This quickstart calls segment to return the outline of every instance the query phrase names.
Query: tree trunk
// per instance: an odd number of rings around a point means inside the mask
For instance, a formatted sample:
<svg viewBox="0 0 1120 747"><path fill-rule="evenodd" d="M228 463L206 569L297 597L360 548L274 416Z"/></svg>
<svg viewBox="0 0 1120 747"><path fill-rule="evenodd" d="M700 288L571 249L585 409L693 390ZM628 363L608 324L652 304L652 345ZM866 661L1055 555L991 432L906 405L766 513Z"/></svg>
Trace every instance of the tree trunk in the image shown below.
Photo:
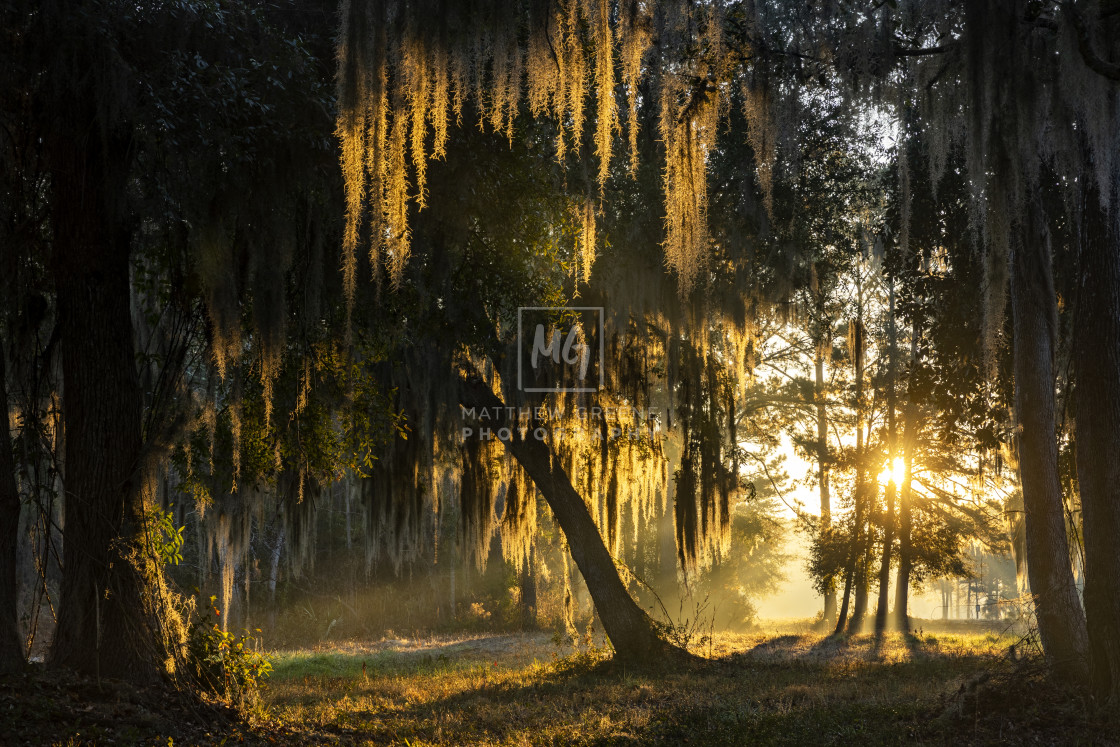
<svg viewBox="0 0 1120 747"><path fill-rule="evenodd" d="M524 437L506 415L506 406L477 375L473 373L461 382L460 402L468 410L485 410L498 416L482 423L492 429L493 438L504 425L508 425L512 435L503 444L530 477L548 504L566 538L572 558L583 576L606 634L614 647L617 659L638 663L654 662L669 654L686 654L660 637L649 617L631 598L583 498L578 494L565 470L545 442L528 433Z"/></svg>
<svg viewBox="0 0 1120 747"><path fill-rule="evenodd" d="M841 604L833 634L838 635L844 631L846 626L854 572L854 548L851 554L845 570L845 575L844 586L841 598ZM852 543L853 549L855 546L855 539Z"/></svg>
<svg viewBox="0 0 1120 747"><path fill-rule="evenodd" d="M904 410L904 447L905 475L899 493L899 561L896 579L895 617L898 630L905 632L909 632L908 596L912 562L911 534L912 530L912 481L915 446L918 436L918 413L917 404L910 394ZM918 363L918 329L916 323L912 332L911 347L911 373L916 370Z"/></svg>
<svg viewBox="0 0 1120 747"><path fill-rule="evenodd" d="M57 322L62 344L63 418L65 443L63 568L58 623L50 654L51 665L68 667L88 675L113 676L143 681L153 679L159 657L143 606L143 578L133 556L141 538L140 479L142 397L136 367L130 309L129 258L131 238L116 206L125 194L129 144L127 136L97 128L97 116L81 117L97 110L95 104L77 102L70 125L50 143L54 239L52 263L57 299Z"/></svg>
<svg viewBox="0 0 1120 747"><path fill-rule="evenodd" d="M1120 221L1120 183L1114 183L1110 214L1100 208L1098 192L1090 188L1086 199L1074 339L1076 450L1076 462L1082 507L1085 561L1085 583L1084 592L1093 694L1102 701L1120 705L1120 504Z"/></svg>
<svg viewBox="0 0 1120 747"><path fill-rule="evenodd" d="M276 534L273 546L271 550L269 576L268 586L269 592L269 600L272 606L275 607L276 599L276 592L279 575L280 562L285 541L285 530L282 521L277 521L277 527Z"/></svg>
<svg viewBox="0 0 1120 747"><path fill-rule="evenodd" d="M851 618L847 622L847 633L852 634L858 633L862 625L867 603L867 565L871 538L870 525L866 534L867 547L861 546L860 539L871 508L866 474L867 470L864 435L864 357L865 345L864 340L862 278L857 278L857 317L855 334L850 336L854 341L852 352L855 380L856 438L855 454L856 466L854 501L855 528L853 533L852 576L855 592Z"/></svg>
<svg viewBox="0 0 1120 747"><path fill-rule="evenodd" d="M860 548L855 565L853 578L854 592L854 600L852 606L852 614L847 624L847 631L849 635L859 634L862 629L868 601L868 569L870 550L870 530L867 534L868 545Z"/></svg>
<svg viewBox="0 0 1120 747"><path fill-rule="evenodd" d="M865 519L866 489L863 425L863 357L862 296L860 295L859 312L856 323L856 333L849 335L849 346L853 361L855 380L856 442L855 448L856 470L853 503L853 521L851 543L845 575L845 582L842 603L836 626L835 634L845 630L850 634L858 632L866 606L866 578L860 566L865 567L866 553L862 545ZM854 587L855 595L851 619L847 617L850 596Z"/></svg>
<svg viewBox="0 0 1120 747"><path fill-rule="evenodd" d="M822 533L831 529L831 510L829 476L829 462L827 428L828 424L824 390L824 365L823 352L819 345L815 357L815 372L814 391L816 406L817 442L816 446L819 476L819 489ZM837 611L837 597L835 587L829 586L824 595L823 620L826 626L836 619ZM826 340L825 345L830 346L831 342Z"/></svg>
<svg viewBox="0 0 1120 747"><path fill-rule="evenodd" d="M879 585L875 621L875 635L882 635L886 630L888 618L890 572L893 544L894 516L895 498L898 488L892 481L886 488L886 510L883 545L878 578Z"/></svg>
<svg viewBox="0 0 1120 747"><path fill-rule="evenodd" d="M519 578L521 625L523 630L533 630L537 628L537 590L536 581L535 542L530 545L530 549Z"/></svg>
<svg viewBox="0 0 1120 747"><path fill-rule="evenodd" d="M1029 232L1023 234L1011 257L1011 302L1013 325L1013 357L1020 477L1023 496L1028 577L1034 601L1039 634L1044 651L1058 676L1069 682L1082 682L1087 675L1087 639L1084 616L1072 573L1057 460L1055 429L1055 381L1053 369L1057 313L1048 237L1041 206L1036 203L1029 212Z"/></svg>
<svg viewBox="0 0 1120 747"><path fill-rule="evenodd" d="M21 502L16 481L10 430L4 345L0 342L0 409L2 432L0 439L0 617L0 673L17 671L25 662L25 654L18 630L17 551Z"/></svg>
<svg viewBox="0 0 1120 747"><path fill-rule="evenodd" d="M890 570L894 538L895 508L895 500L898 488L893 479L893 467L897 449L896 412L897 350L897 329L895 317L895 290L892 278L889 291L888 348L887 419L888 423L888 467L891 471L892 478L886 489L886 512L884 520L884 536L878 580L879 584L875 623L875 633L880 636L885 632L888 618Z"/></svg>
<svg viewBox="0 0 1120 747"><path fill-rule="evenodd" d="M852 621L848 619L848 614L853 587L858 581L856 577L860 558L862 538L863 519L862 510L863 504L861 496L862 489L857 482L854 504L853 515L852 535L848 557L845 568L845 579L841 605L833 635L838 635L846 630L848 633L857 632L852 623L856 616L856 610L853 609Z"/></svg>

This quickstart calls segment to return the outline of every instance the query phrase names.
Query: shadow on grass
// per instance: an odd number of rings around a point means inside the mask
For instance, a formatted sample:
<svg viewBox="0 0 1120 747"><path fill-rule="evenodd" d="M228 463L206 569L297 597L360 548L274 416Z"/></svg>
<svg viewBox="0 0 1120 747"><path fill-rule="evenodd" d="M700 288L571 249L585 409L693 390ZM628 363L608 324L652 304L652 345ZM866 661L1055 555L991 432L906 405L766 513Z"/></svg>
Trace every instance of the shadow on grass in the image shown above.
<svg viewBox="0 0 1120 747"><path fill-rule="evenodd" d="M797 645L803 642L805 636L795 635L783 635L762 642L749 649L748 654L753 655L771 655L781 653L791 653Z"/></svg>
<svg viewBox="0 0 1120 747"><path fill-rule="evenodd" d="M457 744L483 742L620 744L631 743L701 744L894 742L921 734L938 691L951 687L961 668L933 661L868 662L872 639L863 635L855 648L847 640L809 645L809 637L784 636L755 646L751 651L691 667L634 668L611 660L595 662L588 657L572 657L541 667L468 672L466 680L456 680L452 668L414 675L406 682L359 678L346 688L345 704L329 705L340 693L327 688L295 695L297 700L318 697L325 704L326 722L344 739L365 739L375 743L408 741ZM980 664L968 660L966 667L974 670Z"/></svg>
<svg viewBox="0 0 1120 747"><path fill-rule="evenodd" d="M638 668L584 654L525 666L450 657L424 665L391 662L363 677L351 654L345 669L357 676L288 681L273 706L294 705L289 717L323 725L342 741L401 742L448 744L486 743L681 744L733 744L756 743L799 744L920 741L939 743L949 739L959 725L957 716L931 721L944 710L943 695L957 691L963 679L974 680L989 664L990 653L966 648L958 642L891 634L878 639L869 635L829 638L811 635L786 635L762 641L747 650L698 665Z"/></svg>
<svg viewBox="0 0 1120 747"><path fill-rule="evenodd" d="M527 681L498 681L424 702L411 702L347 714L339 723L373 742L400 740L459 743L502 741L611 743L691 743L709 744L842 742L870 734L872 741L912 733L922 712L915 699L894 702L868 669L835 685L826 682L828 662L812 667L761 668L746 658L735 661L720 660L685 671L635 670L609 661L589 666L561 663L556 671L534 672Z"/></svg>

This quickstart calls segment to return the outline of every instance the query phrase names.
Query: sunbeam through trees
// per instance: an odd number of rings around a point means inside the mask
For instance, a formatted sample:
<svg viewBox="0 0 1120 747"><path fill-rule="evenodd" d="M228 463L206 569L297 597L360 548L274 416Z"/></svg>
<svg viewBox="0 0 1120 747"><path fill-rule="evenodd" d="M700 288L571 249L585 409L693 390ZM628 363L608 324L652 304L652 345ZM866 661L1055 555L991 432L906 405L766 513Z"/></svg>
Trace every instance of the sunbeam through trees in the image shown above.
<svg viewBox="0 0 1120 747"><path fill-rule="evenodd" d="M1120 701L1120 2L1108 0L841 3L719 0L5 0L0 3L0 396L7 425L0 448L0 742L37 743L551 743L590 742L1108 741ZM848 670L866 696L837 680Z"/></svg>

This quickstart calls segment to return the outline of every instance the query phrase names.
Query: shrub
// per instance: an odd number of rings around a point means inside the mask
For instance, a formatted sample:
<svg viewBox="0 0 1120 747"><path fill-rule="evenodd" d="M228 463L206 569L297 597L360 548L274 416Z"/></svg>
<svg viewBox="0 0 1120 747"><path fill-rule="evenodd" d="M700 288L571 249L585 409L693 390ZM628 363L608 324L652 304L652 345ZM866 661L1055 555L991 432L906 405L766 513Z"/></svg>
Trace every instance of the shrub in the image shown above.
<svg viewBox="0 0 1120 747"><path fill-rule="evenodd" d="M271 673L272 667L268 657L252 649L253 640L248 631L238 635L223 630L220 624L220 612L215 603L217 597L211 596L208 604L202 606L202 610L190 626L188 637L188 655L198 681L203 688L236 704L244 705L256 701L261 680Z"/></svg>

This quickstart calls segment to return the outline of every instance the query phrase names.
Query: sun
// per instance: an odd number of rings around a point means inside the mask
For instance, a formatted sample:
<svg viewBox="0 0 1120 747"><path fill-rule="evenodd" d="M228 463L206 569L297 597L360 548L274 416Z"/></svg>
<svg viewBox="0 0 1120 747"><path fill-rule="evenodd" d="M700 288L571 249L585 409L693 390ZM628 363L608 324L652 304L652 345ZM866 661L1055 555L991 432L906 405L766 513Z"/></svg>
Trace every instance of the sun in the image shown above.
<svg viewBox="0 0 1120 747"><path fill-rule="evenodd" d="M883 469L878 476L878 483L884 487L891 483L898 485L902 483L905 476L905 461L901 458L896 458L891 462L884 463Z"/></svg>

